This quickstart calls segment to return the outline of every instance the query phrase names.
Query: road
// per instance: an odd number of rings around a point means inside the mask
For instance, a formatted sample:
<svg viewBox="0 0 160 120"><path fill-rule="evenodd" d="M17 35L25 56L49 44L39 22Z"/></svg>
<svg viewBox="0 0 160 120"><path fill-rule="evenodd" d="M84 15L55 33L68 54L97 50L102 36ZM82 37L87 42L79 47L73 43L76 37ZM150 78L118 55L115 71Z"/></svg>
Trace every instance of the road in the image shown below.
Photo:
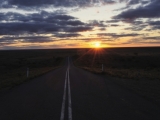
<svg viewBox="0 0 160 120"><path fill-rule="evenodd" d="M10 90L0 92L0 120L160 120L160 107L154 103L148 100L135 93L116 84L109 79L105 76L100 75L96 75L91 73L75 67L72 62L71 58L66 58L65 65L62 67L37 78L20 85Z"/></svg>

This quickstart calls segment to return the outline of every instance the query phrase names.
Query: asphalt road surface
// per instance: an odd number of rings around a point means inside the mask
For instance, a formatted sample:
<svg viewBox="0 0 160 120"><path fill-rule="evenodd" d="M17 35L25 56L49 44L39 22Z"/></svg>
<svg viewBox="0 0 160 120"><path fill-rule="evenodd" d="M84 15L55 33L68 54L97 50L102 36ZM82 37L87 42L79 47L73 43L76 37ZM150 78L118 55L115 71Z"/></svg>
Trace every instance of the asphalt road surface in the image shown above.
<svg viewBox="0 0 160 120"><path fill-rule="evenodd" d="M60 68L50 72L31 81L27 82L12 89L6 91L0 92L0 120L160 120L160 107L153 102L150 101L137 94L130 91L116 84L106 77L101 75L96 75L78 68L74 67L71 59L66 57L66 61L64 66Z"/></svg>

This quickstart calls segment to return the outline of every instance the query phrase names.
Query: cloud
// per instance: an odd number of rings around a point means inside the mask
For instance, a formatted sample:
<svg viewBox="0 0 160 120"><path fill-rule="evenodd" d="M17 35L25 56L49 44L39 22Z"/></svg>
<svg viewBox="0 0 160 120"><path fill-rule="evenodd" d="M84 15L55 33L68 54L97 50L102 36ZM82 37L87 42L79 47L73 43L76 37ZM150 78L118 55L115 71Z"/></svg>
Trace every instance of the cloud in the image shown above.
<svg viewBox="0 0 160 120"><path fill-rule="evenodd" d="M0 13L0 35L6 35L25 34L45 34L55 32L80 32L92 30L93 28L92 26L88 26L88 24L82 22L76 18L72 16L61 14L54 13L50 13L45 11L43 11L39 13L27 14L25 15L17 13L10 13L12 12L6 13Z"/></svg>
<svg viewBox="0 0 160 120"><path fill-rule="evenodd" d="M110 24L110 27L117 27L121 25L115 24Z"/></svg>
<svg viewBox="0 0 160 120"><path fill-rule="evenodd" d="M130 0L129 2L128 0L128 5L130 5L139 4L141 0Z"/></svg>
<svg viewBox="0 0 160 120"><path fill-rule="evenodd" d="M116 9L113 11L119 11L131 9L134 9L141 6L145 6L151 2L153 0L119 0L120 4L122 2L126 3L126 6L121 8Z"/></svg>
<svg viewBox="0 0 160 120"><path fill-rule="evenodd" d="M133 5L142 4L143 5L148 3L152 0L128 0L127 5Z"/></svg>
<svg viewBox="0 0 160 120"><path fill-rule="evenodd" d="M109 33L98 33L97 35L102 37L103 36L107 36L115 38L126 37L136 37L141 35L142 34L133 33L127 34L123 34Z"/></svg>
<svg viewBox="0 0 160 120"><path fill-rule="evenodd" d="M70 37L78 37L83 36L81 34L73 33L64 33L66 34L62 33L64 34L60 33L62 34L58 33L53 36L55 37L63 38Z"/></svg>
<svg viewBox="0 0 160 120"><path fill-rule="evenodd" d="M103 31L107 30L106 29L105 27L102 27L98 30Z"/></svg>
<svg viewBox="0 0 160 120"><path fill-rule="evenodd" d="M107 23L116 23L121 21L119 20L114 19L105 21Z"/></svg>
<svg viewBox="0 0 160 120"><path fill-rule="evenodd" d="M18 37L14 36L16 37L11 36L8 36L0 38L0 43L11 44L18 42L25 43L40 43L49 42L53 42L53 41L50 37L42 36L32 36Z"/></svg>
<svg viewBox="0 0 160 120"><path fill-rule="evenodd" d="M158 0L152 0L150 3L144 6L141 6L137 8L131 9L127 9L129 10L124 11L117 15L112 18L116 19L120 19L124 20L122 19L129 21L127 20L131 21L134 20L138 18L159 18L160 16L160 11L159 13L160 9L160 1Z"/></svg>
<svg viewBox="0 0 160 120"><path fill-rule="evenodd" d="M160 29L160 21L147 21L149 22L145 22L150 26L150 29L147 31L156 30Z"/></svg>
<svg viewBox="0 0 160 120"><path fill-rule="evenodd" d="M55 32L59 31L61 27L54 24L42 23L19 23L15 22L17 23L0 23L0 35L12 35L27 34L44 33Z"/></svg>
<svg viewBox="0 0 160 120"><path fill-rule="evenodd" d="M135 21L131 22L131 27L128 27L124 29L126 30L139 31L144 30L147 26L148 28L148 23L138 20L139 21Z"/></svg>
<svg viewBox="0 0 160 120"><path fill-rule="evenodd" d="M20 8L21 6L21 8L24 7L30 7L34 8L35 6L35 8L40 7L50 6L59 7L73 7L77 6L82 7L86 7L93 6L99 4L113 4L117 3L113 0L0 0L0 6L3 7L9 7L16 6Z"/></svg>
<svg viewBox="0 0 160 120"><path fill-rule="evenodd" d="M115 41L112 39L105 38L95 37L92 37L88 38L80 38L76 40L80 40L81 42L81 40L87 42L93 42L94 40L97 41L98 40L102 42L102 41L106 42L111 41Z"/></svg>
<svg viewBox="0 0 160 120"><path fill-rule="evenodd" d="M0 12L0 34L2 38L0 38L0 43L4 45L11 44L19 42L24 43L38 43L51 42L55 41L56 37L58 40L59 38L78 37L83 36L77 32L79 32L92 31L94 26L90 25L87 24L89 23L85 23L72 16L64 14L60 14L56 12L57 13L52 12L52 13L44 11L42 11L38 13L27 14L23 14L11 12L5 13ZM47 34L51 34L55 35L53 40L53 36L49 37L46 37ZM59 34L62 33L63 31L63 34Z"/></svg>
<svg viewBox="0 0 160 120"><path fill-rule="evenodd" d="M145 29L144 28L146 27L146 25L142 25L140 26L134 26L125 28L125 30L140 31Z"/></svg>
<svg viewBox="0 0 160 120"><path fill-rule="evenodd" d="M153 26L156 25L160 25L160 21L149 21L148 24Z"/></svg>
<svg viewBox="0 0 160 120"><path fill-rule="evenodd" d="M155 36L151 37L145 37L142 39L148 40L160 40L160 36ZM159 42L160 42L160 41L159 41Z"/></svg>
<svg viewBox="0 0 160 120"><path fill-rule="evenodd" d="M122 43L124 44L150 44L148 45L154 44L160 44L160 36L150 36L148 37L144 37L136 38L132 38L128 40L125 42ZM157 46L158 46L159 45L157 45Z"/></svg>
<svg viewBox="0 0 160 120"><path fill-rule="evenodd" d="M52 12L41 11L40 13L24 14L17 13L13 12L4 13L0 13L0 21L13 22L15 21L20 22L44 22L51 23L58 22L59 20L60 24L61 24L66 21L69 22L70 20L72 21L74 20L75 22L77 18L67 15L63 14L57 14L56 12L50 13ZM82 22L81 23L82 25Z"/></svg>
<svg viewBox="0 0 160 120"><path fill-rule="evenodd" d="M93 20L89 20L91 21L88 21L88 26L101 27L107 27L107 26L104 21Z"/></svg>
<svg viewBox="0 0 160 120"><path fill-rule="evenodd" d="M92 31L93 27L84 26L81 26L77 27L69 27L64 30L67 32L79 32Z"/></svg>

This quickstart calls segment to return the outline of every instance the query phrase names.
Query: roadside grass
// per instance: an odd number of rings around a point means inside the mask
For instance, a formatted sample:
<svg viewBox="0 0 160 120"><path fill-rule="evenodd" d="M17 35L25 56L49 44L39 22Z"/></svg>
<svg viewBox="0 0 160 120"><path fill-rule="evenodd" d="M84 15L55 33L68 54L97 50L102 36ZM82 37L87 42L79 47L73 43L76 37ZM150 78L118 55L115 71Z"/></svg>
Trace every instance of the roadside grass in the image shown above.
<svg viewBox="0 0 160 120"><path fill-rule="evenodd" d="M22 83L30 80L36 77L44 74L50 71L60 67L63 65L64 61L64 59L66 56L63 50L62 53L62 54L57 53L57 50L56 52L53 50L28 50L23 51L0 51L0 56L2 56L0 59L0 90L10 89L11 88ZM29 75L27 78L27 68L29 68Z"/></svg>
<svg viewBox="0 0 160 120"><path fill-rule="evenodd" d="M109 79L116 83L134 91L139 94L143 96L144 97L150 98L154 100L155 101L160 102L160 76L159 71L155 70L148 71L142 70L131 70L125 69L121 70L117 69L105 69L102 73L102 69L100 68L93 68L78 66L76 64L74 65L80 68L91 72L95 74L99 74L107 76Z"/></svg>
<svg viewBox="0 0 160 120"><path fill-rule="evenodd" d="M146 54L148 53L145 50L145 54L140 52L135 54L134 50L130 51L126 49L127 51L127 55L124 50L121 54L119 51L113 51L119 54L108 54L104 53L104 54L101 53L97 54L99 53L94 54L94 52L86 54L77 55L73 56L74 60L74 65L80 68L91 72L97 74L102 74L106 76L111 80L116 83L136 92L137 93L145 97L153 99L160 102L160 66L159 62L160 56L159 52L155 53L155 52ZM103 65L103 72L102 69L102 63ZM137 49L134 49L137 51L138 47Z"/></svg>
<svg viewBox="0 0 160 120"><path fill-rule="evenodd" d="M85 69L94 73L104 74L104 73L111 76L116 76L120 78L135 79L135 80L144 79L154 80L155 79L160 79L160 74L159 69L143 70L145 69L124 69L120 68L122 69L114 68L105 68L105 67L104 65L104 69L102 72L102 68L98 67L100 68L95 67L89 68L91 67L80 67L84 69Z"/></svg>
<svg viewBox="0 0 160 120"><path fill-rule="evenodd" d="M1 76L0 87L0 89L7 88L11 88L15 86L19 85L36 77L40 76L48 72L60 67L61 66L56 66L58 67L48 67L38 68L34 68L29 70L29 75L27 78L27 72L26 74L27 69L26 71L20 69L16 69L10 73L4 74L6 75Z"/></svg>

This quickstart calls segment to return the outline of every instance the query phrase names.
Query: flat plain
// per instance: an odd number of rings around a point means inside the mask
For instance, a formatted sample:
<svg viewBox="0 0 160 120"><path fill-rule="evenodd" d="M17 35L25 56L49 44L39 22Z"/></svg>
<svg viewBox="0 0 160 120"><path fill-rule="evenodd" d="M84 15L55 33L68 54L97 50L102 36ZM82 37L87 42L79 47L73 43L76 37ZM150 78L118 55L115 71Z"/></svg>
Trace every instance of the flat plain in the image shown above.
<svg viewBox="0 0 160 120"><path fill-rule="evenodd" d="M96 74L104 74L113 78L113 81L146 96L152 97L153 99L160 100L160 73L159 75L160 69L160 47L138 47L134 48L98 48L88 49L90 48L82 49L56 49L34 50L12 50L0 51L0 89L6 88L10 88L20 84L31 79L35 77L43 74L54 69L63 65L64 60L67 56L71 56L73 60L75 66L87 70ZM29 75L27 78L27 68L29 71ZM103 65L103 71L102 68L102 63Z"/></svg>
<svg viewBox="0 0 160 120"><path fill-rule="evenodd" d="M81 50L79 54L74 56L75 60L74 62L76 66L80 67L81 68L92 72L96 74L104 74L113 78L112 80L119 84L140 94L144 96L144 97L148 97L153 99L157 101L160 101L160 53L160 47L137 47L135 48L119 48L99 49L89 49ZM103 69L102 67L103 64Z"/></svg>
<svg viewBox="0 0 160 120"><path fill-rule="evenodd" d="M9 51L0 51L1 60L0 83L1 87L0 96L0 119L7 120L36 120L34 119L43 120L45 119L50 120L92 120L104 120L108 119L113 120L136 120L134 119L141 120L159 120L160 114L160 94L159 65L159 54L160 48L157 47L153 48L110 48L104 49L100 48L94 49L78 49L44 50L31 50ZM29 76L27 79L26 72L27 68L29 68ZM103 69L101 68L103 63Z"/></svg>

